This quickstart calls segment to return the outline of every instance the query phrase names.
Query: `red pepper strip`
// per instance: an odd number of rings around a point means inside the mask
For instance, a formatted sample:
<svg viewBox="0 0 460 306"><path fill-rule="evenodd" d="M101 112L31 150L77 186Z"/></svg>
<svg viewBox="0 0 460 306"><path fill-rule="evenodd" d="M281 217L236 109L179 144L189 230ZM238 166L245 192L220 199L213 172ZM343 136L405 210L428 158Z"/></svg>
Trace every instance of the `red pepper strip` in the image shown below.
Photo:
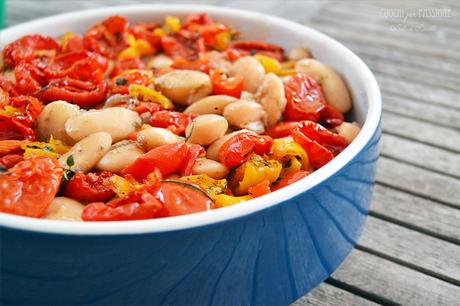
<svg viewBox="0 0 460 306"><path fill-rule="evenodd" d="M260 155L265 154L269 152L273 143L273 139L268 136L262 136L244 132L235 135L225 142L222 146L219 152L219 160L225 165L230 168L235 167L243 163L248 155L253 152Z"/></svg>
<svg viewBox="0 0 460 306"><path fill-rule="evenodd" d="M185 130L188 125L196 116L195 114L185 114L180 112L170 111L159 111L152 114L150 122L151 126L165 128L171 131L177 135L182 135L185 131Z"/></svg>
<svg viewBox="0 0 460 306"><path fill-rule="evenodd" d="M181 172L181 176L188 176L192 174L192 170L198 157L199 157L205 154L206 152L202 146L196 144L192 144L188 149L187 155L182 166Z"/></svg>
<svg viewBox="0 0 460 306"><path fill-rule="evenodd" d="M272 184L271 189L274 191L280 189L297 181L305 177L309 174L309 173L310 172L301 170L301 171L296 172L286 176L279 180L273 183Z"/></svg>
<svg viewBox="0 0 460 306"><path fill-rule="evenodd" d="M104 80L97 84L93 84L89 82L66 78L64 80L58 81L49 87L43 90L40 94L41 98L46 102L49 102L59 100L63 100L80 106L81 107L88 107L103 102L105 99L107 91L107 84Z"/></svg>
<svg viewBox="0 0 460 306"><path fill-rule="evenodd" d="M115 193L104 184L104 181L113 175L112 172L104 171L100 173L91 173L85 174L81 172L76 173L65 186L63 193L64 196L72 198L84 203L99 202L104 202L110 199L115 196Z"/></svg>
<svg viewBox="0 0 460 306"><path fill-rule="evenodd" d="M273 138L280 138L285 137L291 135L291 130L295 127L297 126L298 122L292 121L285 121L287 122L282 122L276 125L272 126L267 129L266 134Z"/></svg>
<svg viewBox="0 0 460 306"><path fill-rule="evenodd" d="M177 143L165 145L155 148L144 154L139 156L136 160L124 168L121 172L122 175L132 175L136 180L141 181L157 168L158 168L164 177L170 174L179 172L182 164L187 155L188 150L187 145L183 142L179 142Z"/></svg>
<svg viewBox="0 0 460 306"><path fill-rule="evenodd" d="M283 116L286 120L293 121L310 120L316 122L319 120L322 110L323 111L327 104L322 92L320 85L315 80L304 73L298 73L294 76L293 76L285 86L286 106Z"/></svg>
<svg viewBox="0 0 460 306"><path fill-rule="evenodd" d="M135 191L123 197L111 201L106 204L99 202L89 204L83 209L82 218L85 221L112 221L133 220L150 219L155 218L162 209L163 204L154 197L153 195L146 191Z"/></svg>
<svg viewBox="0 0 460 306"><path fill-rule="evenodd" d="M51 37L37 34L32 35L27 35L20 38L16 40L11 43L7 44L3 50L3 58L5 65L9 67L13 67L22 61L28 62L38 57L49 56L55 56L53 55L61 49L57 41ZM49 51L49 54L46 52Z"/></svg>
<svg viewBox="0 0 460 306"><path fill-rule="evenodd" d="M277 45L264 42L260 41L234 41L229 45L228 50L234 56L242 57L242 56L258 54L267 56L272 57L276 59L280 62L284 60L284 49Z"/></svg>
<svg viewBox="0 0 460 306"><path fill-rule="evenodd" d="M213 93L216 95L222 95L220 94L232 96L238 98L240 98L244 86L243 81L243 77L237 73L235 76L231 77L221 71L217 69L210 70L210 76L213 87Z"/></svg>
<svg viewBox="0 0 460 306"><path fill-rule="evenodd" d="M263 180L263 181L255 185L250 187L248 190L248 194L249 194L254 197L258 197L269 193L271 192L270 187L270 181L268 180Z"/></svg>
<svg viewBox="0 0 460 306"><path fill-rule="evenodd" d="M295 142L297 142L306 151L310 161L314 168L317 169L323 166L331 160L349 144L346 139L336 134L329 131L320 125L311 121L303 121L295 128L291 132Z"/></svg>

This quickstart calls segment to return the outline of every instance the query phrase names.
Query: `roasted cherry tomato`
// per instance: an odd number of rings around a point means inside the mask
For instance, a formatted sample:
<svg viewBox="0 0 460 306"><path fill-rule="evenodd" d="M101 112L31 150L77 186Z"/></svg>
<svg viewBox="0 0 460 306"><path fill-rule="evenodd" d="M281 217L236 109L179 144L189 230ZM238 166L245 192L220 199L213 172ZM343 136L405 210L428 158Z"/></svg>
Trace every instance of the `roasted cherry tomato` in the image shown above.
<svg viewBox="0 0 460 306"><path fill-rule="evenodd" d="M204 58L202 58L195 60L186 60L180 57L176 57L171 67L175 69L191 70L195 70L200 71L206 73L208 73L210 68L208 60Z"/></svg>
<svg viewBox="0 0 460 306"><path fill-rule="evenodd" d="M116 55L128 46L127 34L128 22L124 17L118 16L112 16L102 21L104 22L95 25L87 31L83 39L84 46L89 50L97 52L107 57L112 59L116 57Z"/></svg>
<svg viewBox="0 0 460 306"><path fill-rule="evenodd" d="M78 51L74 52L70 52L59 55L52 59L48 66L45 68L44 73L47 79L55 79L67 77L80 80L96 82L101 82L100 78L103 74L107 67L108 63L106 58L96 53L87 51ZM97 77L100 79L95 79Z"/></svg>
<svg viewBox="0 0 460 306"><path fill-rule="evenodd" d="M155 127L165 128L171 131L177 135L181 135L184 133L187 126L197 115L191 114L185 114L180 112L170 111L159 111L154 113L153 113L150 120L150 124Z"/></svg>
<svg viewBox="0 0 460 306"><path fill-rule="evenodd" d="M230 77L226 74L221 71L217 70L210 70L210 77L212 82L213 88L213 93L217 95L227 95L235 97L239 99L243 90L243 77L238 74L232 77Z"/></svg>
<svg viewBox="0 0 460 306"><path fill-rule="evenodd" d="M46 79L42 70L30 63L24 62L20 62L15 68L15 74L16 84L15 89L18 94L27 95L34 95L38 94L41 89L48 84Z"/></svg>
<svg viewBox="0 0 460 306"><path fill-rule="evenodd" d="M297 126L298 122L292 121L285 121L287 122L282 122L276 125L267 128L266 134L273 138L280 138L285 137L291 135L291 130L295 127Z"/></svg>
<svg viewBox="0 0 460 306"><path fill-rule="evenodd" d="M13 67L22 61L28 62L35 58L40 57L52 57L61 49L57 41L51 37L37 34L32 35L27 35L20 38L5 46L3 50L3 60L6 66Z"/></svg>
<svg viewBox="0 0 460 306"><path fill-rule="evenodd" d="M296 172L286 176L279 180L273 183L272 184L271 189L274 191L280 189L297 181L305 177L309 174L309 173L310 172L301 170L301 171Z"/></svg>
<svg viewBox="0 0 460 306"><path fill-rule="evenodd" d="M170 174L179 172L186 156L188 151L187 145L183 142L179 142L177 143L164 145L153 149L146 153L138 157L135 161L124 168L121 173L123 175L131 175L139 181L141 181L147 177L151 172L158 168L163 176L166 176Z"/></svg>
<svg viewBox="0 0 460 306"><path fill-rule="evenodd" d="M192 13L194 14L189 14L185 19L184 23L182 25L182 29L190 30L191 31L195 31L197 30L202 26L215 24L212 18L206 13Z"/></svg>
<svg viewBox="0 0 460 306"><path fill-rule="evenodd" d="M250 133L242 132L232 137L223 144L219 152L219 160L225 165L230 168L232 168L241 164L245 161L246 157L251 153L255 153L261 155L269 152L271 147L273 143L273 139L268 136L262 136Z"/></svg>
<svg viewBox="0 0 460 306"><path fill-rule="evenodd" d="M106 180L113 175L112 172L104 171L100 173L91 173L85 174L81 172L76 173L67 183L64 188L63 193L64 196L72 198L84 203L99 202L104 202L115 196L115 194L112 190L107 187Z"/></svg>
<svg viewBox="0 0 460 306"><path fill-rule="evenodd" d="M136 39L142 39L146 41L150 44L150 46L157 50L161 48L161 38L153 33L154 30L160 26L156 23L152 22L153 23L142 23L134 25L129 27L128 32L133 35Z"/></svg>
<svg viewBox="0 0 460 306"><path fill-rule="evenodd" d="M315 169L322 167L331 160L344 149L348 146L348 141L341 136L330 131L318 124L311 121L304 121L299 123L299 125L291 131L293 137L296 142L301 145L303 149L307 152L310 162Z"/></svg>
<svg viewBox="0 0 460 306"><path fill-rule="evenodd" d="M13 97L18 95L18 94L15 88L15 84L5 77L6 76L0 75L0 89L1 89L9 95L7 96ZM0 104L2 104L5 102L1 102L0 100Z"/></svg>
<svg viewBox="0 0 460 306"><path fill-rule="evenodd" d="M115 64L109 75L111 78L115 77L119 75L125 71L135 69L145 69L145 65L140 58L134 57L130 57L128 58L124 58L116 60Z"/></svg>
<svg viewBox="0 0 460 306"><path fill-rule="evenodd" d="M284 60L284 49L277 45L264 42L260 41L235 41L229 44L227 56L228 55L233 61L240 57L250 55L258 54L267 56L272 57L281 62Z"/></svg>
<svg viewBox="0 0 460 306"><path fill-rule="evenodd" d="M69 32L65 34L60 38L61 44L61 49L63 53L81 51L85 50L82 35L77 34L70 32Z"/></svg>
<svg viewBox="0 0 460 306"><path fill-rule="evenodd" d="M18 163L23 160L23 155L17 154L9 154L0 158L0 165L2 165L7 168L11 168Z"/></svg>
<svg viewBox="0 0 460 306"><path fill-rule="evenodd" d="M340 124L344 122L344 117L342 113L336 109L331 105L327 104L325 108L321 111L319 120L318 122L322 125L328 128L333 128L340 125Z"/></svg>
<svg viewBox="0 0 460 306"><path fill-rule="evenodd" d="M85 221L113 221L134 220L151 219L157 217L163 206L161 202L157 199L152 194L145 190L141 191L135 191L125 196L111 201L106 204L99 202L89 204L83 209L82 218Z"/></svg>
<svg viewBox="0 0 460 306"><path fill-rule="evenodd" d="M163 181L155 194L158 199L163 203L163 208L159 215L161 217L165 217L182 215L194 213L208 210L211 208L212 202L205 192L191 184L175 181Z"/></svg>
<svg viewBox="0 0 460 306"><path fill-rule="evenodd" d="M132 70L127 70L116 76L110 81L110 87L112 94L128 94L130 85L135 84L146 86L151 85L153 81L154 76L152 71L143 69L130 69Z"/></svg>
<svg viewBox="0 0 460 306"><path fill-rule="evenodd" d="M63 171L57 160L47 157L39 157L31 156L17 164L6 172L0 174L0 211L20 215L32 217L42 217L58 191L61 181Z"/></svg>
<svg viewBox="0 0 460 306"><path fill-rule="evenodd" d="M192 144L188 149L188 151L183 163L181 171L181 176L188 176L192 174L192 170L198 157L199 157L205 154L206 152L202 146L196 144Z"/></svg>
<svg viewBox="0 0 460 306"><path fill-rule="evenodd" d="M161 36L161 46L165 54L172 58L180 57L186 60L196 60L198 53L192 42L177 35L173 36Z"/></svg>
<svg viewBox="0 0 460 306"><path fill-rule="evenodd" d="M326 106L326 102L323 95L320 85L315 80L304 73L298 73L294 76L293 76L285 86L285 93L287 101L286 108L283 115L286 120L294 121L309 120L316 122L319 120L321 113Z"/></svg>
<svg viewBox="0 0 460 306"><path fill-rule="evenodd" d="M48 102L59 100L63 100L80 106L81 107L88 107L103 102L105 99L107 91L107 83L104 81L94 84L88 81L83 81L67 78L49 82L50 84L40 92L40 96L43 101Z"/></svg>
<svg viewBox="0 0 460 306"><path fill-rule="evenodd" d="M4 109L0 106L0 140L15 139L20 139L35 140L35 131L33 128L35 122L43 107L41 102L37 98L29 96L19 96L17 97L9 98L8 105L3 107ZM7 106L12 108L14 110L12 114L4 110Z"/></svg>

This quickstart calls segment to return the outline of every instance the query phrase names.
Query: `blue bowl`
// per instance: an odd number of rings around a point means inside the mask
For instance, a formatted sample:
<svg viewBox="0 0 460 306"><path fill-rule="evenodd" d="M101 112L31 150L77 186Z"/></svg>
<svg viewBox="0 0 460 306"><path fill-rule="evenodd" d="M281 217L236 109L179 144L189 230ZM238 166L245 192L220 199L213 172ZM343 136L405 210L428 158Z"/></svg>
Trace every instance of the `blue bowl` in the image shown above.
<svg viewBox="0 0 460 306"><path fill-rule="evenodd" d="M0 33L5 41L11 41L23 35L37 32L57 36L68 30L80 32L93 23L110 15L120 13L132 21L160 19L167 14L182 16L190 12L208 12L215 18L232 25L244 33L247 38L260 39L278 43L288 49L299 45L309 47L317 58L331 65L343 75L348 82L354 101L353 118L363 125L361 132L352 144L331 162L308 177L283 189L243 204L208 212L170 218L143 221L78 223L34 219L0 213L0 304L31 304L155 305L169 304L180 305L287 305L306 293L328 277L340 264L355 245L367 216L374 179L380 133L381 99L377 84L371 72L357 56L336 41L312 29L278 18L241 10L204 6L144 5L142 6L112 7L50 17L10 28Z"/></svg>

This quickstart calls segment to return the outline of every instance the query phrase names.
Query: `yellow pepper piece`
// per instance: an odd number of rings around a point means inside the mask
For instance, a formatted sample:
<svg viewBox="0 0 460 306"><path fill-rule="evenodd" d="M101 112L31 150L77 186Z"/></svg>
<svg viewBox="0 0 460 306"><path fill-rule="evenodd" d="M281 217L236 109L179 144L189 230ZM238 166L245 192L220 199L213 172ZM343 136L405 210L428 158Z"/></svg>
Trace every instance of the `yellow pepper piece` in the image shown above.
<svg viewBox="0 0 460 306"><path fill-rule="evenodd" d="M280 175L281 178L297 172L301 170L302 168L302 163L295 157L293 157L287 161L283 166L283 168Z"/></svg>
<svg viewBox="0 0 460 306"><path fill-rule="evenodd" d="M121 197L126 195L136 190L143 188L143 184L137 184L133 183L122 177L117 175L112 175L108 180L108 182L107 187L111 189L116 193L118 197Z"/></svg>
<svg viewBox="0 0 460 306"><path fill-rule="evenodd" d="M192 183L196 184L203 188L213 200L220 194L222 194L226 191L227 185L227 180L223 179L217 180L212 178L205 174L200 175L194 175L182 177L181 180Z"/></svg>
<svg viewBox="0 0 460 306"><path fill-rule="evenodd" d="M173 103L165 96L159 92L151 88L142 85L136 84L131 84L128 90L130 96L135 97L145 102L149 102L161 104L164 109L172 109L173 107Z"/></svg>
<svg viewBox="0 0 460 306"><path fill-rule="evenodd" d="M119 53L117 57L119 59L135 57L140 57L140 52L134 47L130 46Z"/></svg>
<svg viewBox="0 0 460 306"><path fill-rule="evenodd" d="M72 32L66 32L61 36L59 40L60 40L61 48L63 51L66 50L67 45L69 37L76 35Z"/></svg>
<svg viewBox="0 0 460 306"><path fill-rule="evenodd" d="M253 198L249 195L241 196L237 197L224 194L218 194L214 200L215 206L216 208L220 208L237 204L244 201L248 201L252 199Z"/></svg>
<svg viewBox="0 0 460 306"><path fill-rule="evenodd" d="M305 151L300 145L293 141L284 140L280 139L275 139L271 149L270 155L271 157L284 163L288 162L293 157L298 159L302 165L302 169L305 170L310 167L308 155Z"/></svg>
<svg viewBox="0 0 460 306"><path fill-rule="evenodd" d="M230 43L233 36L234 35L230 32L232 31L225 31L216 35L216 39L215 48L220 51L223 51L227 49L229 44Z"/></svg>
<svg viewBox="0 0 460 306"><path fill-rule="evenodd" d="M32 155L39 156L45 156L53 158L57 158L61 155L67 152L70 148L62 143L60 140L54 140L51 136L49 143L43 142L35 142L27 143L20 146L24 151L24 158Z"/></svg>
<svg viewBox="0 0 460 306"><path fill-rule="evenodd" d="M154 50L150 43L145 40L141 39L136 40L136 39L132 34L128 35L128 39L129 47L120 52L117 57L120 59L123 58L136 57L140 57L146 55L153 54Z"/></svg>
<svg viewBox="0 0 460 306"><path fill-rule="evenodd" d="M282 71L283 70L290 69L294 69L295 67L295 65L296 61L286 61L281 63L280 63Z"/></svg>
<svg viewBox="0 0 460 306"><path fill-rule="evenodd" d="M1 115L5 115L10 117L22 114L22 112L18 109L14 107L9 105L5 105L3 109L0 109L0 113Z"/></svg>
<svg viewBox="0 0 460 306"><path fill-rule="evenodd" d="M153 33L154 35L162 37L163 36L167 35L167 33L161 28L155 28L153 31Z"/></svg>
<svg viewBox="0 0 460 306"><path fill-rule="evenodd" d="M283 69L278 72L278 76L291 76L297 73L294 69Z"/></svg>
<svg viewBox="0 0 460 306"><path fill-rule="evenodd" d="M233 190L235 194L240 195L247 194L249 188L265 180L269 180L271 183L277 180L282 170L282 166L280 162L276 160L266 160L258 155L254 154L244 163L237 169L234 176L232 177L231 186L234 186Z"/></svg>
<svg viewBox="0 0 460 306"><path fill-rule="evenodd" d="M179 18L174 16L166 16L165 18L164 25L164 29L166 32L170 32L175 33L179 31L181 27L181 23Z"/></svg>
<svg viewBox="0 0 460 306"><path fill-rule="evenodd" d="M269 73L271 72L277 74L281 71L281 65L279 61L271 57L258 54L257 54L253 56L256 59L261 63L265 70L265 73Z"/></svg>

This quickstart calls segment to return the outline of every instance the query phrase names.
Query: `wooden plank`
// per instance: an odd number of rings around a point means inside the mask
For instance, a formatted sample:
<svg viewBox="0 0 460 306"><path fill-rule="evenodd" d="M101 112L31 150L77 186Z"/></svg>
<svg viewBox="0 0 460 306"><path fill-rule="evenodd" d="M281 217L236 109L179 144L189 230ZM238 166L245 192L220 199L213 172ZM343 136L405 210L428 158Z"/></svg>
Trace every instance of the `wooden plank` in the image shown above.
<svg viewBox="0 0 460 306"><path fill-rule="evenodd" d="M378 295L380 298L398 305L416 306L427 305L450 306L459 305L460 297L460 291L458 287L449 283L440 280L403 266L356 249L354 249L345 261L340 267L332 276L333 284L339 283L349 288L364 292L370 295Z"/></svg>
<svg viewBox="0 0 460 306"><path fill-rule="evenodd" d="M425 168L445 173L460 178L460 154L444 150L424 144L419 143L395 136L387 134L384 134L381 139L380 147L381 153L385 156L389 157L412 164Z"/></svg>
<svg viewBox="0 0 460 306"><path fill-rule="evenodd" d="M371 215L377 216L398 224L424 232L434 236L460 244L460 210L442 205L430 200L378 184L375 184L371 206Z"/></svg>
<svg viewBox="0 0 460 306"><path fill-rule="evenodd" d="M363 233L358 242L358 246L371 250L373 252L389 258L410 267L436 277L450 282L456 285L460 285L460 246L446 241L441 240L413 230L370 216L367 221Z"/></svg>
<svg viewBox="0 0 460 306"><path fill-rule="evenodd" d="M452 128L460 130L460 110L452 109L429 103L422 103L411 98L401 97L386 91L383 88L382 92L383 100L384 101L383 106L384 111L390 111L405 116L410 116L410 117L428 122L438 125Z"/></svg>
<svg viewBox="0 0 460 306"><path fill-rule="evenodd" d="M447 205L460 208L460 180L450 177L435 173L410 165L402 163L384 157L380 157L377 167L376 181L383 184L399 189L407 191Z"/></svg>
<svg viewBox="0 0 460 306"><path fill-rule="evenodd" d="M382 130L391 134L404 137L441 148L455 152L460 152L460 133L459 131L435 125L435 124L425 122L391 113L385 112L382 117Z"/></svg>
<svg viewBox="0 0 460 306"><path fill-rule="evenodd" d="M338 288L326 283L322 283L308 294L299 299L294 303L290 306L335 306L351 305L370 306L380 305L373 302L339 288Z"/></svg>

